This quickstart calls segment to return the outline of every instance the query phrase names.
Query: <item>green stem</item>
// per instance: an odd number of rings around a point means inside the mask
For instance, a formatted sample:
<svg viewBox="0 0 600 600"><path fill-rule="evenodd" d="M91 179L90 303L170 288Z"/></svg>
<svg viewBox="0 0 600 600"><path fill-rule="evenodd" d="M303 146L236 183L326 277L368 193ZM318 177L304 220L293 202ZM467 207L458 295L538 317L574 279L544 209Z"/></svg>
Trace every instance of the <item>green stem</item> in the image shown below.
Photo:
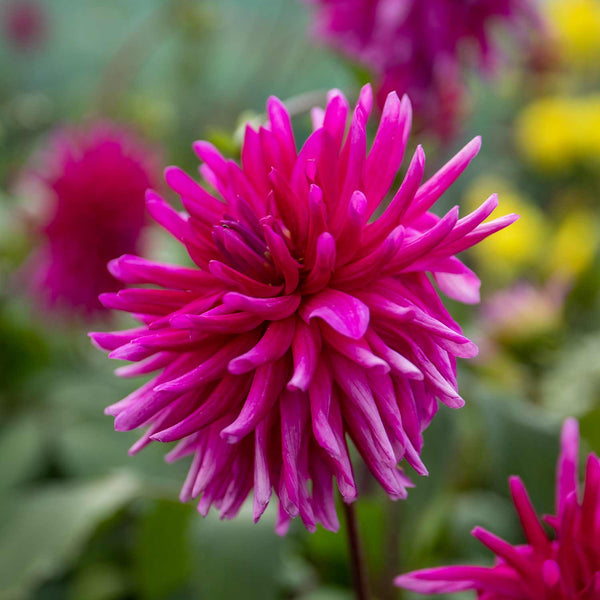
<svg viewBox="0 0 600 600"><path fill-rule="evenodd" d="M347 504L343 501L343 506L347 529L347 534L350 558L350 566L357 600L370 600L370 595L368 583L368 579L364 553L360 540L355 510L353 504Z"/></svg>

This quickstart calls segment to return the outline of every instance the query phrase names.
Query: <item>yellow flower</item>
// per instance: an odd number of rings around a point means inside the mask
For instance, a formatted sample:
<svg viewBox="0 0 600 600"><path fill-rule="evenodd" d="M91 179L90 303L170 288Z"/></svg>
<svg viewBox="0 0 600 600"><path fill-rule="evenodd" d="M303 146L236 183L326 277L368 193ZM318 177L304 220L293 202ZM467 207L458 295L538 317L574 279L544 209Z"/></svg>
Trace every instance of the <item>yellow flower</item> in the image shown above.
<svg viewBox="0 0 600 600"><path fill-rule="evenodd" d="M599 162L600 158L600 94L595 94L578 98L555 96L538 99L526 106L518 117L515 124L515 133L517 145L523 157L542 170L566 169L577 163Z"/></svg>
<svg viewBox="0 0 600 600"><path fill-rule="evenodd" d="M593 212L587 209L572 209L559 225L550 245L550 252L547 256L547 268L550 273L568 278L576 277L589 267L593 260L599 244L599 228L597 222L598 218Z"/></svg>
<svg viewBox="0 0 600 600"><path fill-rule="evenodd" d="M533 163L543 168L551 169L560 166L565 160L565 156L572 155L569 115L565 102L557 98L548 97L534 101L523 110L516 121L516 136L517 144L523 156Z"/></svg>
<svg viewBox="0 0 600 600"><path fill-rule="evenodd" d="M553 0L548 6L548 16L556 34L559 47L564 58L571 64L583 67L590 66L595 67L600 56L600 0Z"/></svg>
<svg viewBox="0 0 600 600"><path fill-rule="evenodd" d="M591 161L600 162L600 94L596 94L588 97L579 105L579 122L581 129L577 132L579 135L579 150L582 157L586 157L588 162Z"/></svg>
<svg viewBox="0 0 600 600"><path fill-rule="evenodd" d="M549 227L543 212L520 195L508 182L490 177L482 177L474 182L466 196L466 204L470 211L480 204L491 189L498 192L503 212L508 213L516 212L521 218L510 227L485 240L473 248L473 253L483 270L489 271L490 276L502 281L507 281L513 278L529 267L537 265L545 252L545 246Z"/></svg>

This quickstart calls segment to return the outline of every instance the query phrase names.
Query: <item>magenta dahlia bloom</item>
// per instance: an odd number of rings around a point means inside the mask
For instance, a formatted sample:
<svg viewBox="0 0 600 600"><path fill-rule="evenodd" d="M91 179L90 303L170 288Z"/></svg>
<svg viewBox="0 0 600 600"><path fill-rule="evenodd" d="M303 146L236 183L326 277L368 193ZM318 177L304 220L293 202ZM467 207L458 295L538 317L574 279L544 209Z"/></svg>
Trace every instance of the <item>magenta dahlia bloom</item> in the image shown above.
<svg viewBox="0 0 600 600"><path fill-rule="evenodd" d="M526 539L526 545L513 546L482 528L474 528L473 535L498 556L494 567L454 566L421 570L398 577L395 582L398 586L424 594L451 593L466 590L475 590L480 600L598 600L600 596L600 459L592 453L588 456L584 490L579 490L578 475L578 447L579 437L577 420L569 419L564 424L557 473L556 500L556 515L544 517L555 532L555 538L551 539L537 517L521 479L517 477L510 478L510 487L513 499Z"/></svg>
<svg viewBox="0 0 600 600"><path fill-rule="evenodd" d="M34 0L7 0L0 10L0 23L5 39L17 50L27 50L39 47L46 37L48 26L48 16L42 5Z"/></svg>
<svg viewBox="0 0 600 600"><path fill-rule="evenodd" d="M284 531L289 519L298 515L311 531L317 522L334 531L338 527L332 484L334 478L345 501L352 502L358 494L346 439L350 439L374 476L393 499L405 497L409 481L397 464L404 458L422 475L427 472L419 457L423 442L421 434L438 409L437 399L454 409L464 404L457 391L455 357L472 357L477 351L445 310L427 273L431 273L442 292L465 302L477 302L479 281L454 255L514 221L513 215L482 224L498 204L494 195L472 214L458 220L458 206L441 218L428 211L477 154L481 140L475 139L428 181L422 183L425 155L418 146L403 181L380 216L374 216L392 185L402 161L411 123L410 102L390 93L374 141L367 152L366 125L372 102L371 87L362 90L347 133L348 103L340 91L330 92L326 110L313 109L314 131L298 152L289 116L281 101L271 97L267 105L268 125L246 129L240 165L223 157L208 142L196 142L193 148L204 164L199 169L210 192L176 167L166 169L166 183L180 195L187 213L176 212L154 191L147 195L150 214L185 246L196 267L159 264L130 255L111 262L110 272L127 284L153 284L156 288L135 288L101 296L105 306L133 313L143 325L125 332L91 334L96 343L113 357L135 362L118 370L123 377L160 372L128 397L109 408L117 430L148 429L131 451L136 452L153 440L179 443L167 459L194 456L180 499L200 498L199 511L205 515L213 504L225 519L235 516L250 491L254 489L254 519L259 520L274 491L280 502L278 531Z"/></svg>
<svg viewBox="0 0 600 600"><path fill-rule="evenodd" d="M155 166L152 152L125 129L109 123L100 123L83 130L63 129L54 134L38 158L39 166L35 166L24 175L23 187L41 196L45 220L37 235L40 245L24 270L33 293L47 308L75 312L88 317L105 310L98 300L98 294L108 290L117 290L124 286L108 272L106 265L108 261L121 255L139 250L140 235L145 221L145 191L155 184L154 172Z"/></svg>
<svg viewBox="0 0 600 600"><path fill-rule="evenodd" d="M451 134L465 107L464 88L464 67L476 67L488 71L498 60L501 53L493 35L494 25L501 23L510 28L525 46L527 26L540 21L536 17L532 0L306 0L316 7L316 35L371 70L377 78L378 100L381 106L391 90L409 94L422 124L444 136Z"/></svg>

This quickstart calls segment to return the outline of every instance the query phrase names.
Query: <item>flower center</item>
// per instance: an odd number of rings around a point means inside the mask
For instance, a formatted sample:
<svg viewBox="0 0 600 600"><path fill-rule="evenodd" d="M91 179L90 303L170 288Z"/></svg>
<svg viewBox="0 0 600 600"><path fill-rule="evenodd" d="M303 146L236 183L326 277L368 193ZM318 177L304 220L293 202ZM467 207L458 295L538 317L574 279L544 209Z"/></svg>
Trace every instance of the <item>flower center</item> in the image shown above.
<svg viewBox="0 0 600 600"><path fill-rule="evenodd" d="M212 236L216 246L226 263L237 271L265 284L276 284L281 278L276 268L258 223L245 223L225 214L219 225L213 226Z"/></svg>

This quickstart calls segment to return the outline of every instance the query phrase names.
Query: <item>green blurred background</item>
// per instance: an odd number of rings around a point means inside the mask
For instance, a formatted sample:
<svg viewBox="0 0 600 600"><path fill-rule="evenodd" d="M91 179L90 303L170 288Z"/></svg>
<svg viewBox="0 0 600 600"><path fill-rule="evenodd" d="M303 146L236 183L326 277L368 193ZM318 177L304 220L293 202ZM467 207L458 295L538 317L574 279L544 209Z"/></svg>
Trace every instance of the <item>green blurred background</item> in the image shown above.
<svg viewBox="0 0 600 600"><path fill-rule="evenodd" d="M116 380L109 360L88 344L86 325L40 314L22 291L17 275L32 246L27 223L28 200L16 185L21 168L55 125L103 116L126 122L162 149L164 163L196 168L190 142L208 138L230 155L238 152L240 125L260 115L267 96L321 98L323 90L339 86L353 99L367 74L308 37L308 8L296 0L39 0L47 28L39 47L22 50L0 39L0 599L132 600L253 599L342 600L352 598L344 532L307 534L297 523L283 540L274 534L272 513L255 527L246 509L232 523L200 518L193 507L176 501L187 464L165 465L163 449L154 445L132 459L126 453L138 434L116 433L102 409L132 391L136 382ZM468 536L473 525L482 525L516 543L522 538L507 492L507 476L520 474L540 512L552 512L559 425L567 414L580 417L585 449L600 452L600 262L598 250L600 170L600 1L545 2L553 42L533 61L516 60L495 82L470 80L472 114L461 135L443 147L425 132L418 139L425 145L430 173L475 134L484 135L483 151L438 209L458 203L468 209L497 190L502 213L519 211L522 220L466 257L483 279L481 307L450 306L471 337L481 345L481 357L467 364L463 360L459 381L467 406L457 413L443 407L426 436L425 458L430 478L413 477L417 485L405 502L391 503L364 474L358 513L376 599L417 598L390 587L394 575L410 569L463 561L489 563L492 557ZM151 247L153 255L176 260L181 251L153 230ZM308 115L294 118L300 131L308 132Z"/></svg>

